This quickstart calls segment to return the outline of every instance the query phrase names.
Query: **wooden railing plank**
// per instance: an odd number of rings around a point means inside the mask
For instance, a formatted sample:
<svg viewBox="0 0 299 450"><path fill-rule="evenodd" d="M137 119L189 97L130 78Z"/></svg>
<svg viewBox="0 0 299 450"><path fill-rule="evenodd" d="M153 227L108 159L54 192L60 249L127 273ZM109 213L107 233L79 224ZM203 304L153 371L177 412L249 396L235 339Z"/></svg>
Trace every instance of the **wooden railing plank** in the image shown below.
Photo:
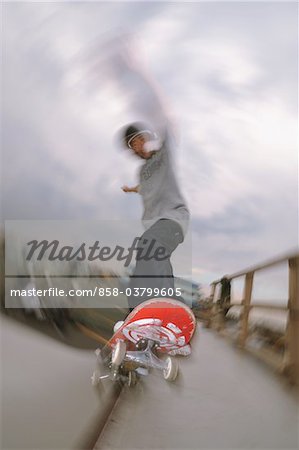
<svg viewBox="0 0 299 450"><path fill-rule="evenodd" d="M299 256L299 252L297 251L290 254L287 254L279 257L275 259L272 259L261 264L258 264L242 270L240 271L226 276L227 279L232 280L235 278L238 278L242 276L246 276L247 273L256 272L265 269L267 269L280 264L286 262L290 259L298 258ZM220 283L220 279L215 281L211 284L216 284Z"/></svg>

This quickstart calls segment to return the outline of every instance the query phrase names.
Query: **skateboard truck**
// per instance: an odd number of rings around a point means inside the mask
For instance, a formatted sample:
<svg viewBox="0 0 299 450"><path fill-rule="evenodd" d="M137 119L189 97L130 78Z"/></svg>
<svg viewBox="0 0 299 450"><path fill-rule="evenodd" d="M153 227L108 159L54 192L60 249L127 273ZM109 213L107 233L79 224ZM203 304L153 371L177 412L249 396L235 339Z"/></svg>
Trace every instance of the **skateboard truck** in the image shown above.
<svg viewBox="0 0 299 450"><path fill-rule="evenodd" d="M153 351L159 346L156 341L149 339L142 339L136 343L136 350L127 350L126 343L122 341L118 341L112 353L111 361L112 365L112 370L117 371L119 367L126 371L126 366L129 367L141 375L147 373L148 369L152 368L157 369L162 371L164 379L168 381L174 381L178 374L178 365L177 360L169 356L165 359L160 359ZM147 371L142 371L137 369L147 369Z"/></svg>
<svg viewBox="0 0 299 450"><path fill-rule="evenodd" d="M168 381L173 381L177 378L178 372L178 365L177 360L169 356L165 359L160 359L153 351L159 346L156 341L149 339L142 339L136 343L136 350L127 350L126 342L119 340L112 352L111 358L108 367L110 372L109 374L101 375L100 371L95 370L91 378L92 385L96 386L104 379L109 379L113 381L125 381L129 386L133 386L136 384L137 380L140 375L144 376L148 374L149 369L154 368L162 371L164 379ZM97 357L101 358L101 350L97 348L96 353Z"/></svg>

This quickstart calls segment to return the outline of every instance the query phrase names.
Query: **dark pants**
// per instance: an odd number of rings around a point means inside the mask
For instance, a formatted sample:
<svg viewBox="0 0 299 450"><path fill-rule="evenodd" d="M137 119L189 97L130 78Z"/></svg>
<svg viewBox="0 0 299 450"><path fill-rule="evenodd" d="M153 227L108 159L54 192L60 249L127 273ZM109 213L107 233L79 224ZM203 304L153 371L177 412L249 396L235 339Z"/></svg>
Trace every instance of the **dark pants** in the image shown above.
<svg viewBox="0 0 299 450"><path fill-rule="evenodd" d="M128 299L129 307L131 309L146 300L155 297L161 297L160 293L163 288L167 293L166 297L178 298L175 296L173 272L170 258L172 253L176 248L184 239L180 225L174 221L169 219L162 219L153 224L139 239L136 260L136 266L133 274L130 280L131 295ZM169 292L173 292L173 295L168 295ZM142 292L146 287L147 291Z"/></svg>

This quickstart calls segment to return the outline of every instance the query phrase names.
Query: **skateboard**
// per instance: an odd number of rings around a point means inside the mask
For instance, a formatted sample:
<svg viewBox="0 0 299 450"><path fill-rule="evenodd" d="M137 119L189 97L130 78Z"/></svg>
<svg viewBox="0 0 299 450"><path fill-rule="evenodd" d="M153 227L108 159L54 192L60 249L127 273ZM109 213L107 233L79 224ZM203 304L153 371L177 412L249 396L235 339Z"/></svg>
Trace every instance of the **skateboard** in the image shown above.
<svg viewBox="0 0 299 450"><path fill-rule="evenodd" d="M165 380L174 381L177 377L179 368L177 359L172 356L178 354L190 354L190 343L196 327L196 319L190 308L180 301L164 298L155 298L144 302L137 306L127 317L125 321L117 323L114 328L115 332L104 348L95 350L97 357L109 370L109 374L103 376L96 370L92 376L92 384L97 385L102 378L109 378L115 381L119 380L125 382L130 386L135 385L139 376L147 375L151 368L161 370Z"/></svg>

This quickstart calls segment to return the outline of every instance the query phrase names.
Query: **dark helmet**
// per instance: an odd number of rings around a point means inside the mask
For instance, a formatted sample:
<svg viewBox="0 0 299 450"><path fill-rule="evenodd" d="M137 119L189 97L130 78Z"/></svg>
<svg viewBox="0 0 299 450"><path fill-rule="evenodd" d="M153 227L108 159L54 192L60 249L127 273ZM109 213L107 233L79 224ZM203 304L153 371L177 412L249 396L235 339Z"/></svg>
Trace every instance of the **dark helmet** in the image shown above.
<svg viewBox="0 0 299 450"><path fill-rule="evenodd" d="M122 139L125 146L131 148L131 144L132 140L140 134L147 134L151 137L153 133L143 124L141 123L133 123L129 125L128 125L123 128L122 135Z"/></svg>

